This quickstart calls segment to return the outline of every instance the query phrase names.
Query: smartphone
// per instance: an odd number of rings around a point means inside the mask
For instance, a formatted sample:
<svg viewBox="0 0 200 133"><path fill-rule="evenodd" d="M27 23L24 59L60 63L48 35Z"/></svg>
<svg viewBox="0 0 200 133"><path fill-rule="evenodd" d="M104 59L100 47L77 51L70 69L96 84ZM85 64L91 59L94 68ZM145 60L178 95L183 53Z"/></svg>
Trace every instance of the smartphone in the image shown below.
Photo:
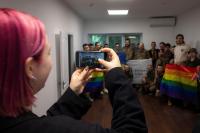
<svg viewBox="0 0 200 133"><path fill-rule="evenodd" d="M76 51L76 67L81 68L83 68L87 66L90 68L103 68L103 64L102 66L98 61L99 57L100 59L104 59L105 60L106 58L106 54L105 52L95 51Z"/></svg>

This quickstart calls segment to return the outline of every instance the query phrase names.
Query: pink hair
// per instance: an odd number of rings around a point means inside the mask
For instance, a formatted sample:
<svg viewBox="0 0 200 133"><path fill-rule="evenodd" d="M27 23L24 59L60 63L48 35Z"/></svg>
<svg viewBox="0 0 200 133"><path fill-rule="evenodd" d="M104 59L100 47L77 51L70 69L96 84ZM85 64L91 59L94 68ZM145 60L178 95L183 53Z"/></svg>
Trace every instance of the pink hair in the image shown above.
<svg viewBox="0 0 200 133"><path fill-rule="evenodd" d="M45 29L41 21L27 14L14 10L15 9L0 8L0 116L4 116L15 117L26 111L25 107L31 106L33 103L35 98L29 83L28 78L25 73L25 62L28 57L32 57L35 59L39 60L46 41Z"/></svg>

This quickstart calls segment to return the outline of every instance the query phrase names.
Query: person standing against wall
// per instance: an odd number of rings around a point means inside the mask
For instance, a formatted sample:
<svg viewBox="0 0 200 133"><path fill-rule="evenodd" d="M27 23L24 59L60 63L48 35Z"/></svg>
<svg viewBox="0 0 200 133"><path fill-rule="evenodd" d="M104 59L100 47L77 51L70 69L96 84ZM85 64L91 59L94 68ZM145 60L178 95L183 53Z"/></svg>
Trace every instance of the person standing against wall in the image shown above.
<svg viewBox="0 0 200 133"><path fill-rule="evenodd" d="M130 39L126 39L125 42L125 46L123 48L123 53L124 51L126 55L126 59L127 61L133 59L134 55L134 51L130 44Z"/></svg>
<svg viewBox="0 0 200 133"><path fill-rule="evenodd" d="M174 63L179 65L183 65L184 63L187 59L187 55L190 49L190 48L189 46L185 44L184 37L182 34L178 34L176 37L176 46L174 50Z"/></svg>
<svg viewBox="0 0 200 133"><path fill-rule="evenodd" d="M137 59L135 60L140 59L149 59L150 58L149 53L145 48L144 45L144 43L140 43L139 46L139 47L136 53L135 54L134 59Z"/></svg>
<svg viewBox="0 0 200 133"><path fill-rule="evenodd" d="M151 59L152 57L152 64L154 70L156 67L156 62L158 58L158 55L159 51L160 50L156 49L156 42L152 41L154 42L151 42L151 49L149 51L149 55Z"/></svg>

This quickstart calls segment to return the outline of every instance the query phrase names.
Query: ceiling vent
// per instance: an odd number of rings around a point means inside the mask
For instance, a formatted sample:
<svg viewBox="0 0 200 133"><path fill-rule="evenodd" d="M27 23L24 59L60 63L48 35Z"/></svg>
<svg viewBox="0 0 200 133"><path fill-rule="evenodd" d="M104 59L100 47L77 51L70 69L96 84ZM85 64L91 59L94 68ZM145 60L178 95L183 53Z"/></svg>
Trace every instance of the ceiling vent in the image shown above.
<svg viewBox="0 0 200 133"><path fill-rule="evenodd" d="M176 17L174 16L161 16L157 17L151 17L150 20L150 27L172 27L176 26Z"/></svg>

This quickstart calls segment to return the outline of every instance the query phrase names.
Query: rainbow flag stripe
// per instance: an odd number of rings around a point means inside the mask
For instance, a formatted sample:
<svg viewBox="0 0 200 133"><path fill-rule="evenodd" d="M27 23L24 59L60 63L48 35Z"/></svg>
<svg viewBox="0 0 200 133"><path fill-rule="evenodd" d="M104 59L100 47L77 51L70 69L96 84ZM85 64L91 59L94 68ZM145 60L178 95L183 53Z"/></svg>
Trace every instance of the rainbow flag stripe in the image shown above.
<svg viewBox="0 0 200 133"><path fill-rule="evenodd" d="M160 88L161 94L165 94L171 97L194 103L195 105L198 101L198 96L197 81L192 79L193 76L196 71L196 67L192 67L182 66L174 64L167 64L166 66L164 75L160 85Z"/></svg>
<svg viewBox="0 0 200 133"><path fill-rule="evenodd" d="M103 87L104 77L104 73L102 72L98 72L96 71L92 73L92 78L86 85L85 89L83 89L87 92L90 91L88 92L95 91L97 89L102 89Z"/></svg>

